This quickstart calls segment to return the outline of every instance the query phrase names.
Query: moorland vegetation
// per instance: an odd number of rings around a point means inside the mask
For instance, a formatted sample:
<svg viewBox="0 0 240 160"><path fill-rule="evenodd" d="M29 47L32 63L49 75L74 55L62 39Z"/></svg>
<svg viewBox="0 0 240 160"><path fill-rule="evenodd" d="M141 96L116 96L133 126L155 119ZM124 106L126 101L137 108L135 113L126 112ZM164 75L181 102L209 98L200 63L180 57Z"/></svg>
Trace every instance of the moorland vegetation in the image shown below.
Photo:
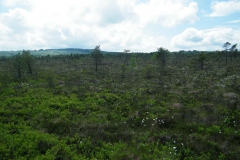
<svg viewBox="0 0 240 160"><path fill-rule="evenodd" d="M150 159L179 159L184 160L220 159L239 160L240 154L240 54L235 48L231 49L227 44L224 51L208 52L170 52L164 48L158 48L156 52L150 53L132 53L128 50L117 54L102 54L100 46L96 46L90 54L69 53L68 55L51 55L34 57L29 50L9 57L0 57L0 156L2 160L17 159L51 159L55 160L80 159L133 159L137 160Z"/></svg>

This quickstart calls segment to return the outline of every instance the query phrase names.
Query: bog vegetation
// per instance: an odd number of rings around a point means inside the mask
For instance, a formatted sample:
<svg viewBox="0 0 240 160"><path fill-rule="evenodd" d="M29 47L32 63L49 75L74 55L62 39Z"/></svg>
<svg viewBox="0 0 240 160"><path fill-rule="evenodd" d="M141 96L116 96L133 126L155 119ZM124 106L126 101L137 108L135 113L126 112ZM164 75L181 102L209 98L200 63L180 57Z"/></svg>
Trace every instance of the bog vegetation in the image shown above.
<svg viewBox="0 0 240 160"><path fill-rule="evenodd" d="M55 160L80 159L133 159L137 160L150 159L184 159L188 160L217 159L239 159L240 155L240 62L240 54L236 49L230 50L227 43L225 51L211 52L170 52L166 49L159 47L155 53L131 53L127 50L117 54L102 54L99 45L89 54L75 54L34 57L28 50L10 57L1 57L0 64L0 156L2 160L17 159L51 159Z"/></svg>

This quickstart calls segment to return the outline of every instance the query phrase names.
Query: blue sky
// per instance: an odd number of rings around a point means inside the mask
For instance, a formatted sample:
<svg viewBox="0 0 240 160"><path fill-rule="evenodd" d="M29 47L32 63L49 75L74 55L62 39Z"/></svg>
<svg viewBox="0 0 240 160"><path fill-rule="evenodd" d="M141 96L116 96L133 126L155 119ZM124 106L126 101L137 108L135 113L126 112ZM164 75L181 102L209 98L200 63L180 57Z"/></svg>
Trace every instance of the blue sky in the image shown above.
<svg viewBox="0 0 240 160"><path fill-rule="evenodd" d="M228 41L232 44L240 43L240 0L216 0L212 1L208 0L105 0L103 1L97 0L6 0L0 0L0 50L10 50L60 48L93 48L97 45L101 45L101 50L112 51L122 51L127 48L133 52L148 52L155 51L160 47L168 48L170 51L187 50L221 50L224 43Z"/></svg>

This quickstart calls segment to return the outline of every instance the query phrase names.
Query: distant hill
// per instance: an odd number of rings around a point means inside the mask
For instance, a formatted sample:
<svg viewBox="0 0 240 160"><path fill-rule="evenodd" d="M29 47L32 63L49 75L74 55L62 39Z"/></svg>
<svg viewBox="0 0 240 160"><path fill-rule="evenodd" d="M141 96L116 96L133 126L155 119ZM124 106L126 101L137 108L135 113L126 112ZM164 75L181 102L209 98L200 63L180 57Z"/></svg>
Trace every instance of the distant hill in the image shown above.
<svg viewBox="0 0 240 160"><path fill-rule="evenodd" d="M89 54L92 50L93 49L89 49L73 48L65 48L61 49L44 49L34 50L30 50L31 54L35 56L39 56L54 55L69 54L73 53L71 54ZM0 51L0 56L12 56L22 52L22 50L18 50L20 51ZM101 51L105 54L107 53L111 54L115 54L120 52L115 52Z"/></svg>

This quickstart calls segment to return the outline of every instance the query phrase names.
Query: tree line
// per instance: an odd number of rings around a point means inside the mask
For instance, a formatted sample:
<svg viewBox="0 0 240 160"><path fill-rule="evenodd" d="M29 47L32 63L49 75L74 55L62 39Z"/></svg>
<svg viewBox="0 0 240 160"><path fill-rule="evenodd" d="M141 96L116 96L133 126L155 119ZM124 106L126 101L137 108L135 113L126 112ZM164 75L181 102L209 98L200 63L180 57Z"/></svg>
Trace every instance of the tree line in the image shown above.
<svg viewBox="0 0 240 160"><path fill-rule="evenodd" d="M182 61L187 58L192 57L192 62L199 66L199 70L204 70L205 63L208 59L217 60L223 61L223 58L225 58L225 63L227 64L230 58L231 61L239 56L239 53L237 48L237 44L232 45L227 41L223 46L224 50L220 51L210 52L201 51L194 53L190 53L183 51L175 52L171 52L167 49L162 47L158 48L157 47L157 51L146 54L140 54L131 53L130 50L125 49L122 53L112 55L122 60L122 65L120 66L121 70L121 76L124 80L126 71L129 68L133 68L137 66L137 55L143 55L150 56L152 62L158 64L159 72L160 74L164 75L167 64L170 63L177 65ZM48 61L52 58L58 58L63 59L64 62L66 58L81 60L85 55L76 54L62 55L58 55L52 56L48 55L44 57L35 57L27 50L23 50L22 52L12 56L11 58L2 57L1 59L4 61L8 61L8 67L4 68L5 72L3 72L2 76L7 82L7 78L10 74L8 70L11 70L11 73L13 73L13 77L19 81L23 81L22 80L25 74L30 76L37 73L36 63L38 59L44 59ZM100 45L97 45L90 53L89 58L92 59L95 72L99 72L99 66L103 65L103 59L106 58L106 53L103 53L100 48ZM146 64L145 69L146 77L149 78L151 77L151 73L153 69L153 65L149 64ZM49 76L49 83L52 84L52 76Z"/></svg>

